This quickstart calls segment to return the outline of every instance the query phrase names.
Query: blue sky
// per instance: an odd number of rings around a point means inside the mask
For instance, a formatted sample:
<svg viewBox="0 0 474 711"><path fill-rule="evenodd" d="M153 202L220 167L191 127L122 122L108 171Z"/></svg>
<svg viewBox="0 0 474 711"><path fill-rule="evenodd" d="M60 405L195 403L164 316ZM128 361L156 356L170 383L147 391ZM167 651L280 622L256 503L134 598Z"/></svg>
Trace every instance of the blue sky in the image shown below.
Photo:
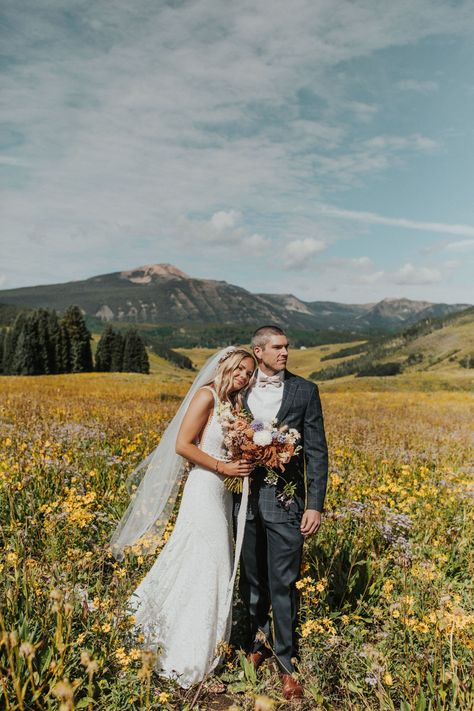
<svg viewBox="0 0 474 711"><path fill-rule="evenodd" d="M474 251L474 6L472 2L360 0L354 3L337 0L186 1L126 0L25 0L20 4L6 0L0 26L2 48L0 170L3 187L0 274L0 289L64 281L168 261L192 276L225 280L256 292L292 293L303 299L362 303L397 297L449 302L474 302L473 275Z"/></svg>

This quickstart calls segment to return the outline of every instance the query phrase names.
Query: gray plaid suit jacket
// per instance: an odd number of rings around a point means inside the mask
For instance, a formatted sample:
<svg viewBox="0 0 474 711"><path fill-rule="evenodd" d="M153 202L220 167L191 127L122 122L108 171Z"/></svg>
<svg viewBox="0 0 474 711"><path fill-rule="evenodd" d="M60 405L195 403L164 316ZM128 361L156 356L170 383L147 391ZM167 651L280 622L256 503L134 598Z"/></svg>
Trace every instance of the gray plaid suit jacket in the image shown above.
<svg viewBox="0 0 474 711"><path fill-rule="evenodd" d="M258 512L264 520L274 522L299 521L306 508L322 511L326 492L328 467L328 453L323 420L323 416L318 388L315 384L285 370L282 401L276 417L279 425L284 424L291 428L297 429L301 436L302 451L290 460L276 486L265 482L265 468L256 468L252 474L247 519L253 519ZM286 508L277 498L286 481L297 485L293 502ZM240 505L240 495L234 495L234 515L237 515ZM245 406L250 411L245 397Z"/></svg>

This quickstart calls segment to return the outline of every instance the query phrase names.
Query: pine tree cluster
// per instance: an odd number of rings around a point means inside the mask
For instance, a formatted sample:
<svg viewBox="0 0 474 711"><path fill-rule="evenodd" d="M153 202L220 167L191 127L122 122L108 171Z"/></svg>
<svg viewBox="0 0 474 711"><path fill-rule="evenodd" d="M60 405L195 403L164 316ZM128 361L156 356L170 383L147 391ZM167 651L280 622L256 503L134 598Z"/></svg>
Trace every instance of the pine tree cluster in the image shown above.
<svg viewBox="0 0 474 711"><path fill-rule="evenodd" d="M22 311L18 314L9 330L3 330L0 335L0 372L10 375L33 375L78 372L88 372L93 370L92 355L90 343L91 335L87 328L80 308L72 305L65 312L61 321L55 312L42 308L26 313Z"/></svg>
<svg viewBox="0 0 474 711"><path fill-rule="evenodd" d="M91 346L92 337L86 325L81 309L77 306L69 306L60 320L56 312L41 308L29 312L20 312L9 329L0 329L0 374L11 375L34 375L90 372L94 370ZM95 371L119 371L149 373L149 362L145 347L136 329L131 329L123 336L107 326L98 344L95 362Z"/></svg>
<svg viewBox="0 0 474 711"><path fill-rule="evenodd" d="M95 358L95 367L97 371L104 372L116 371L129 372L149 373L149 360L144 343L138 332L135 328L131 328L123 335L119 332L114 331L110 325L107 325L98 343Z"/></svg>

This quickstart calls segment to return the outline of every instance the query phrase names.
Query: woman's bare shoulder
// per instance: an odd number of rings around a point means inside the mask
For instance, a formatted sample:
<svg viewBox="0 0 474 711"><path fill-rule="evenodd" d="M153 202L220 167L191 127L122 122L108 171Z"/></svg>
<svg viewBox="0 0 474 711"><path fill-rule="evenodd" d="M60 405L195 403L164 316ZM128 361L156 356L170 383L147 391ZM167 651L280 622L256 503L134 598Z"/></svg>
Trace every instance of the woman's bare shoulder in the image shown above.
<svg viewBox="0 0 474 711"><path fill-rule="evenodd" d="M193 397L191 402L202 407L209 407L214 405L214 396L212 388L209 386L203 386L197 390Z"/></svg>

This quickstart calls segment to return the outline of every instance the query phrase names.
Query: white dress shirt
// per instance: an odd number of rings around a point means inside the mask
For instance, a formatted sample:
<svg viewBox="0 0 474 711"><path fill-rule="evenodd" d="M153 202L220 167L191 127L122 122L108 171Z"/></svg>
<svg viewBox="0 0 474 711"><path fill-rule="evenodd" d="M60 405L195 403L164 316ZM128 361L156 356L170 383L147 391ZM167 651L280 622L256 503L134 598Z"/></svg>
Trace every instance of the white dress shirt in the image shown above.
<svg viewBox="0 0 474 711"><path fill-rule="evenodd" d="M273 383L268 383L262 388L260 384L262 373L258 368L256 379L249 392L247 400L248 407L253 415L255 419L267 422L273 420L279 411L282 400L283 392L284 370L280 371L277 375L281 381L281 387L276 387Z"/></svg>

